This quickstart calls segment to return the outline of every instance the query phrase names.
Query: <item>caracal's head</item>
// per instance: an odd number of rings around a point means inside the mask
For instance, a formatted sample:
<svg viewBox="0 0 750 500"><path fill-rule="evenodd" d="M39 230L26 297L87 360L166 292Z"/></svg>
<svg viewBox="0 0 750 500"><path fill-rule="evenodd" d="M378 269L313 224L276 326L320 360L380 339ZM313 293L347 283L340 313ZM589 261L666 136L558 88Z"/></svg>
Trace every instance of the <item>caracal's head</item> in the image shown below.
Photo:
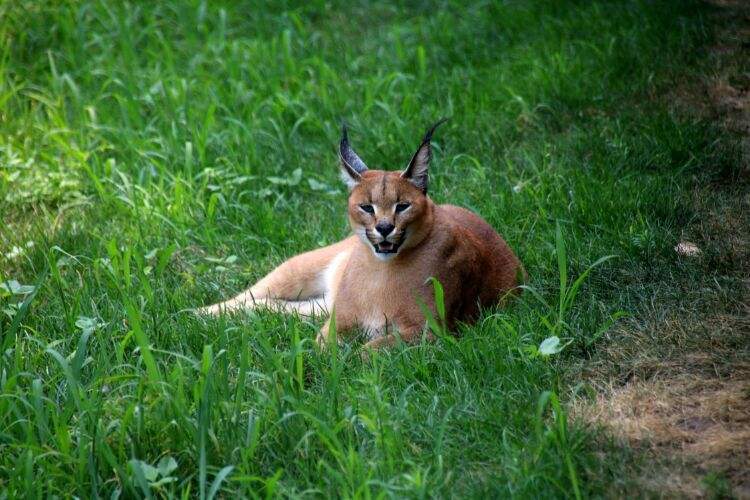
<svg viewBox="0 0 750 500"><path fill-rule="evenodd" d="M350 189L348 208L350 223L354 231L371 250L378 259L388 261L397 256L400 251L413 247L422 242L431 229L433 221L432 204L427 196L428 172L431 156L430 142L434 131L445 120L441 120L428 130L422 142L406 168L402 171L370 170L349 145L346 127L344 126L339 150L342 176Z"/></svg>

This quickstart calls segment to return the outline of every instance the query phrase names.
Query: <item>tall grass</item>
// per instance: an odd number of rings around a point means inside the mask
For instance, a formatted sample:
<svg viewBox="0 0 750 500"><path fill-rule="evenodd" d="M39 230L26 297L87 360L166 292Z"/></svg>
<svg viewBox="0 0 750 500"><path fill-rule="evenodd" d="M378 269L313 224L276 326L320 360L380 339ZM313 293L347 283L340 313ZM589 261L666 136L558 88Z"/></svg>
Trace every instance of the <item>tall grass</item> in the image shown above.
<svg viewBox="0 0 750 500"><path fill-rule="evenodd" d="M560 381L568 360L587 355L619 311L635 311L652 288L677 269L670 250L689 209L680 175L697 172L710 156L711 135L703 124L679 120L658 97L671 81L694 68L693 49L706 35L698 2L396 2L392 3L288 2L41 2L22 0L0 4L0 340L0 490L7 496L149 497L404 496L592 496L628 479L619 476L620 454L596 455L589 431L565 419L564 406L570 388ZM453 117L436 138L431 187L434 200L471 207L502 232L530 272L529 293L503 310L487 311L475 326L462 326L455 340L434 323L443 340L420 346L402 346L362 359L356 341L321 351L313 344L319 322L265 313L205 320L185 311L236 292L294 253L334 242L347 234L344 189L337 180L335 148L341 118L349 122L356 147L371 167L402 168L426 124L445 114ZM573 345L550 356L538 355L540 342L553 335Z"/></svg>

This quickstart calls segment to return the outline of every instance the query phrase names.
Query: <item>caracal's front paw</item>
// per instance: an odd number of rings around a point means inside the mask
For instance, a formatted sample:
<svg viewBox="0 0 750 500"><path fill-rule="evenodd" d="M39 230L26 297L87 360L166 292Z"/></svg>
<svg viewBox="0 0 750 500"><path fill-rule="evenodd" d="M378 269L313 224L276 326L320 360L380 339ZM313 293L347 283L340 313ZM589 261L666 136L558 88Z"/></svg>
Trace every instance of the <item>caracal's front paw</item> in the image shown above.
<svg viewBox="0 0 750 500"><path fill-rule="evenodd" d="M397 337L393 335L385 335L372 340L371 340L364 344L362 348L364 352L374 351L380 349L394 346L397 342Z"/></svg>
<svg viewBox="0 0 750 500"><path fill-rule="evenodd" d="M327 335L322 332L321 332L316 336L316 340L315 338L316 343L320 349L325 349L327 348L329 343L329 339Z"/></svg>
<svg viewBox="0 0 750 500"><path fill-rule="evenodd" d="M342 339L339 335L335 335L335 340L331 338L329 333L328 328L324 327L318 334L315 339L316 343L321 350L325 350L334 342L339 346L345 345Z"/></svg>

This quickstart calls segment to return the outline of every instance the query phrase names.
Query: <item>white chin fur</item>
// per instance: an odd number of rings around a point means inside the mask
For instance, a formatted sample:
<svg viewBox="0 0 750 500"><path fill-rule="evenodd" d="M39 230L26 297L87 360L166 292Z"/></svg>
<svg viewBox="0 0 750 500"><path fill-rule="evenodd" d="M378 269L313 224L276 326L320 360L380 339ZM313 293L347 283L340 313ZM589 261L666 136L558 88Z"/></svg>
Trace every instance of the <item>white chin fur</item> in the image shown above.
<svg viewBox="0 0 750 500"><path fill-rule="evenodd" d="M360 238L365 245L370 249L375 257L379 260L383 262L387 262L393 259L399 253L378 253L373 246L369 241L366 235L364 227L361 229L357 229L355 232Z"/></svg>
<svg viewBox="0 0 750 500"><path fill-rule="evenodd" d="M386 262L391 260L398 254L397 252L393 253L380 253L376 252L373 247L373 252L376 257L378 260ZM372 245L369 246L372 248Z"/></svg>

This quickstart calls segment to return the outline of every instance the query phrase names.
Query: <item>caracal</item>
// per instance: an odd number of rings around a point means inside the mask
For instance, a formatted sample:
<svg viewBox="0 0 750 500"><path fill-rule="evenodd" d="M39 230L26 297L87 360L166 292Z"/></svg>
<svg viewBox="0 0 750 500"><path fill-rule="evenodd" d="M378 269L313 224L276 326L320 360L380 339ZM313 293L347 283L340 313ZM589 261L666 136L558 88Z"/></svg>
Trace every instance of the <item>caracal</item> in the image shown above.
<svg viewBox="0 0 750 500"><path fill-rule="evenodd" d="M365 347L379 347L394 344L396 331L404 342L417 342L426 332L426 321L420 303L435 312L433 289L428 278L435 277L443 285L445 311L448 329L454 327L457 321L472 321L483 307L491 307L518 290L519 281L525 274L519 260L500 235L483 219L469 210L451 205L437 205L428 196L428 173L431 157L431 138L440 121L429 129L405 170L398 172L369 169L350 146L344 125L339 151L341 174L349 188L348 215L353 235L335 244L298 255L286 261L247 290L229 300L198 310L205 315L263 307L310 316L335 314L336 334L342 336L357 330L364 331L369 341ZM318 342L324 344L328 337L331 320L329 316L318 336Z"/></svg>

